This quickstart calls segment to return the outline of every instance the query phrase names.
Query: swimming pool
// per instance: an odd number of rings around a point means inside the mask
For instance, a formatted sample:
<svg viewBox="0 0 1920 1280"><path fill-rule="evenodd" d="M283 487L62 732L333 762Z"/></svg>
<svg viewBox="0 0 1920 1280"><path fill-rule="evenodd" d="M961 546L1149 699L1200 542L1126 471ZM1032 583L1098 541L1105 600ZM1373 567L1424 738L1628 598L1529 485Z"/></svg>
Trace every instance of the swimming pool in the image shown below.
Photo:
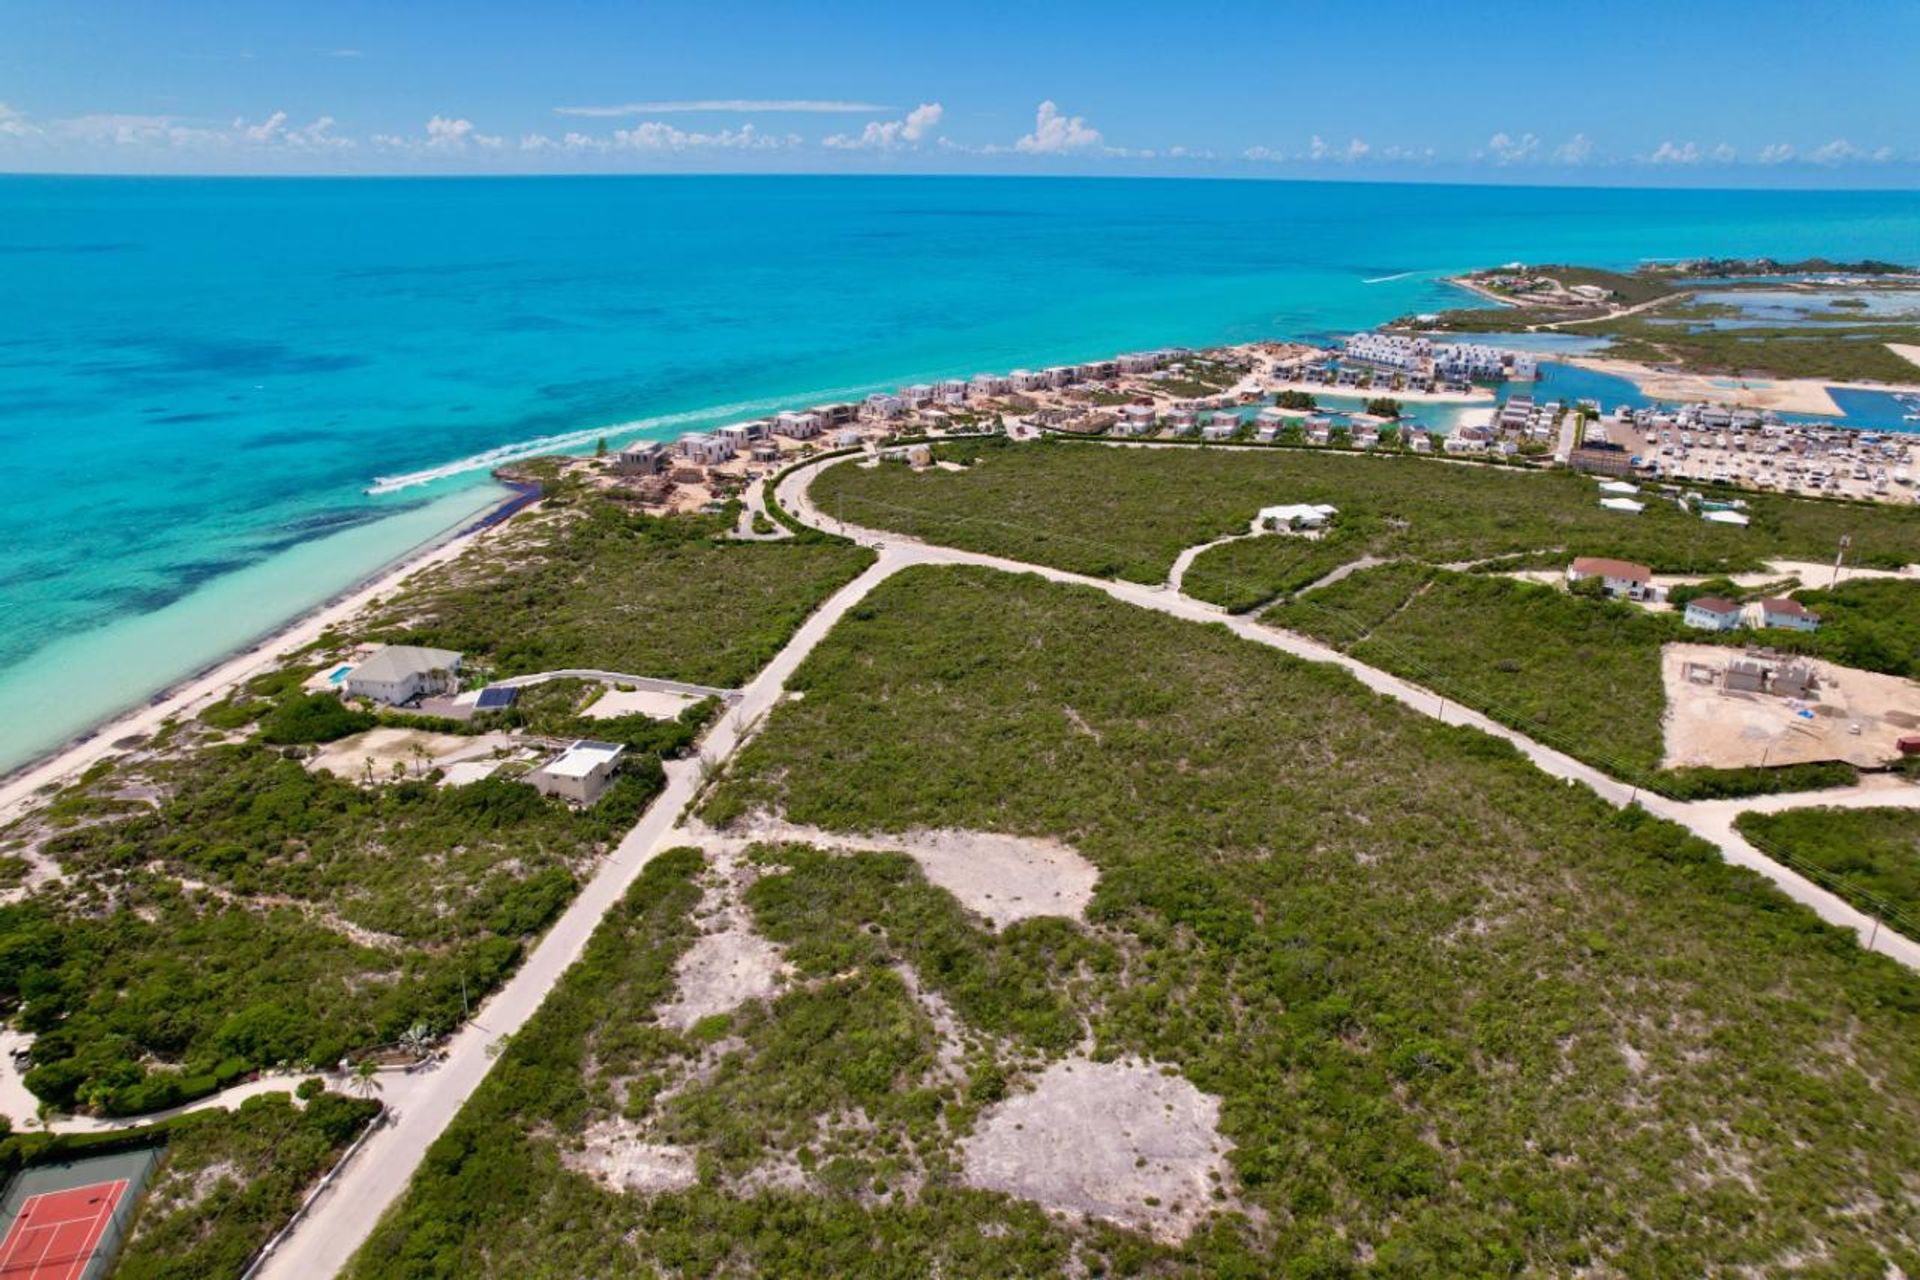
<svg viewBox="0 0 1920 1280"><path fill-rule="evenodd" d="M328 684L337 685L341 683L353 669L351 665L343 665L328 674Z"/></svg>

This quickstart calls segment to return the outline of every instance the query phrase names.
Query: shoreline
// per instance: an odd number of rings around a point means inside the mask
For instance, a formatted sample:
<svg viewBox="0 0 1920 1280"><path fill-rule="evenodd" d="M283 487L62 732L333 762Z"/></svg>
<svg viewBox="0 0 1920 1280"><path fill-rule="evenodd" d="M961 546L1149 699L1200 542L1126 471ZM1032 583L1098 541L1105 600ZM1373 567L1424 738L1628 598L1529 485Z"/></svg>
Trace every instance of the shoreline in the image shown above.
<svg viewBox="0 0 1920 1280"><path fill-rule="evenodd" d="M497 480L509 490L490 509L457 523L390 560L354 584L158 690L143 700L97 721L0 777L0 821L11 820L45 788L58 786L119 749L114 745L129 736L151 734L165 721L216 701L245 677L311 641L329 626L353 616L379 595L399 585L419 571L455 559L484 535L538 502L537 488ZM1716 386L1707 375L1663 374L1650 366L1603 357L1565 355L1557 362L1623 377L1655 399L1697 399L1779 408L1772 400L1740 399L1741 388ZM1292 381L1259 383L1249 376L1231 390L1294 391L1361 402L1378 394L1407 403L1474 410L1497 402L1497 391L1477 385L1471 393L1363 390ZM1828 409L1787 408L1783 411L1844 417L1825 391L1826 386L1887 391L1920 391L1920 387L1885 386L1811 380L1771 380L1764 392L1781 388L1787 401L1813 390ZM617 433L617 427L585 433L586 440ZM1661 389L1692 383L1697 389L1680 394Z"/></svg>
<svg viewBox="0 0 1920 1280"><path fill-rule="evenodd" d="M468 517L396 557L352 585L291 618L243 647L232 649L200 669L163 687L139 704L124 708L0 777L0 821L10 821L26 809L45 788L62 786L76 775L120 750L115 744L132 735L151 735L162 723L219 700L227 691L271 662L315 640L327 627L360 613L371 602L419 572L457 558L490 531L504 526L515 516L537 504L538 491L509 485L509 492L478 517Z"/></svg>

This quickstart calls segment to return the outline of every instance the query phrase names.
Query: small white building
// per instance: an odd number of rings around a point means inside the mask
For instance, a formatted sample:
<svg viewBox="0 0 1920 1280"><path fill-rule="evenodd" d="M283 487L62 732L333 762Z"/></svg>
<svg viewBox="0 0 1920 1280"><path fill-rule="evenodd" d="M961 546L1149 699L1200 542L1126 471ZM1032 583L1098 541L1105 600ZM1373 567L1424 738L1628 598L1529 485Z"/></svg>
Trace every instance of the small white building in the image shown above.
<svg viewBox="0 0 1920 1280"><path fill-rule="evenodd" d="M1328 504L1291 504L1262 508L1253 522L1252 532L1313 530L1322 529L1337 512L1337 508Z"/></svg>
<svg viewBox="0 0 1920 1280"><path fill-rule="evenodd" d="M821 416L812 412L789 411L777 414L772 429L775 434L798 440L811 439L820 435L825 428Z"/></svg>
<svg viewBox="0 0 1920 1280"><path fill-rule="evenodd" d="M675 443L675 454L688 461L703 465L714 465L728 461L735 455L735 445L721 435L695 432L683 434Z"/></svg>
<svg viewBox="0 0 1920 1280"><path fill-rule="evenodd" d="M1009 389L1009 383L1007 378L999 374L983 373L974 376L969 384L974 394L990 396L1005 394Z"/></svg>
<svg viewBox="0 0 1920 1280"><path fill-rule="evenodd" d="M1747 527L1750 523L1749 516L1730 510L1710 510L1703 513L1702 519L1709 522L1737 527Z"/></svg>
<svg viewBox="0 0 1920 1280"><path fill-rule="evenodd" d="M625 751L624 745L579 739L558 756L540 768L526 775L526 781L544 794L558 796L582 807L593 804L609 786Z"/></svg>
<svg viewBox="0 0 1920 1280"><path fill-rule="evenodd" d="M1631 514L1638 514L1644 511L1645 504L1630 498L1622 497L1608 497L1600 499L1599 505L1608 510Z"/></svg>
<svg viewBox="0 0 1920 1280"><path fill-rule="evenodd" d="M344 683L347 695L394 706L406 705L422 697L457 691L462 655L457 651L410 645L390 645L382 648L351 669Z"/></svg>
<svg viewBox="0 0 1920 1280"><path fill-rule="evenodd" d="M1013 371L1009 378L1009 383L1014 391L1028 391L1045 389L1051 383L1045 374L1023 369Z"/></svg>
<svg viewBox="0 0 1920 1280"><path fill-rule="evenodd" d="M1792 598L1769 598L1760 602L1762 625L1767 628L1806 631L1816 631L1820 624L1820 616Z"/></svg>
<svg viewBox="0 0 1920 1280"><path fill-rule="evenodd" d="M1738 628L1741 622L1742 606L1735 602L1719 597L1703 597L1689 601L1685 608L1683 620L1686 626L1694 629L1710 631L1726 631Z"/></svg>
<svg viewBox="0 0 1920 1280"><path fill-rule="evenodd" d="M906 410L906 404L900 397L885 393L876 393L867 397L866 406L869 413L883 419L892 419L900 417Z"/></svg>

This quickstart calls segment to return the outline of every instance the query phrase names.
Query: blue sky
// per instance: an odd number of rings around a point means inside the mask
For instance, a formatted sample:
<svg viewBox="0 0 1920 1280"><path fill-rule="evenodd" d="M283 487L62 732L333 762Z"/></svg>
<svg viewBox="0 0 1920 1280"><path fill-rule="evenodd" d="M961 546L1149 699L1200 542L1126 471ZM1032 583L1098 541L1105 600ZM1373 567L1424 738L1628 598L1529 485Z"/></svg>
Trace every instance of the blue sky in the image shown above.
<svg viewBox="0 0 1920 1280"><path fill-rule="evenodd" d="M1615 0L1578 4L1281 2L1234 4L792 4L436 3L0 0L0 171L263 173L726 172L997 172L1623 184L1920 187L1920 2L1806 4Z"/></svg>

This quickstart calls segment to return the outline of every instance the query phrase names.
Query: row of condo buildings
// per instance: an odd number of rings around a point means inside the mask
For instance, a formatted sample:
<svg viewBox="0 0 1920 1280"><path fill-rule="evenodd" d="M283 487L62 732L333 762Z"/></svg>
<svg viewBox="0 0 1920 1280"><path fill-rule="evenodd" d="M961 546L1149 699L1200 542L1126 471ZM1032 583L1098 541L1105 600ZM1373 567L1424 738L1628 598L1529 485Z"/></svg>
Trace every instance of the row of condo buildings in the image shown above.
<svg viewBox="0 0 1920 1280"><path fill-rule="evenodd" d="M1427 337L1393 333L1367 332L1348 337L1341 352L1342 367L1358 366L1406 374L1410 380L1457 385L1481 381L1533 381L1537 375L1537 358L1531 353L1512 351L1481 343L1436 343Z"/></svg>

